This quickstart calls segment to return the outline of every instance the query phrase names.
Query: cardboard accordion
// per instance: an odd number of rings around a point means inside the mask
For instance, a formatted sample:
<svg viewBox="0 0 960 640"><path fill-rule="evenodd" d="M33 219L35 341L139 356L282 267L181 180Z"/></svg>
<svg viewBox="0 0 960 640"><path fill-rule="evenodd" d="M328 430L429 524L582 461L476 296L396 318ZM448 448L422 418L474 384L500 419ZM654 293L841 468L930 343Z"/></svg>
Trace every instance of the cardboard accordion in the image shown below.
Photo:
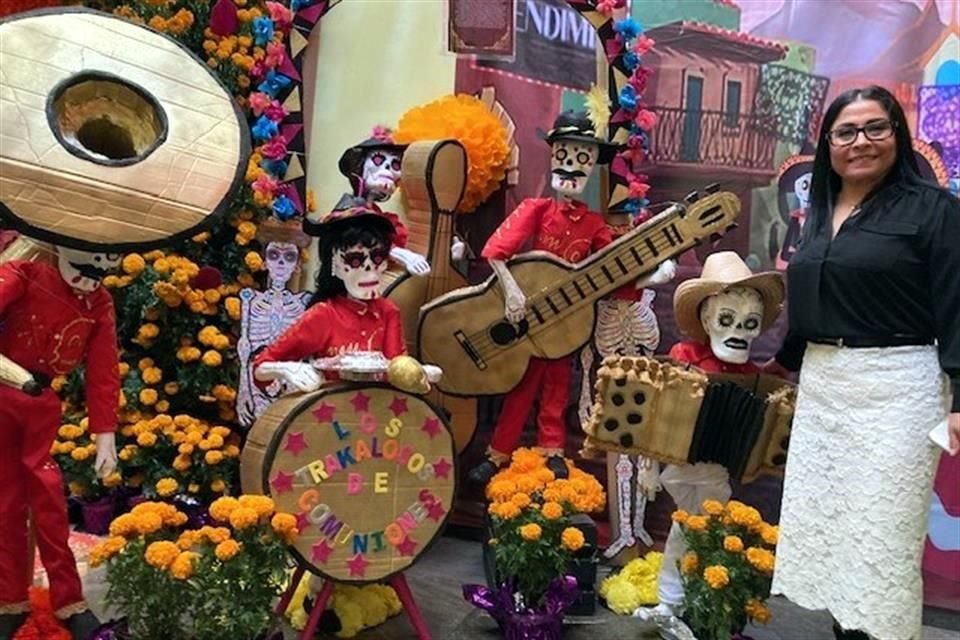
<svg viewBox="0 0 960 640"><path fill-rule="evenodd" d="M706 373L691 365L645 357L610 356L605 359L598 373L595 398L590 417L584 429L587 435L584 450L585 455L600 450L642 455L673 464L709 462L725 465L734 479L749 483L764 473L780 474L784 465L796 399L796 387L787 381L764 374L742 375Z"/></svg>

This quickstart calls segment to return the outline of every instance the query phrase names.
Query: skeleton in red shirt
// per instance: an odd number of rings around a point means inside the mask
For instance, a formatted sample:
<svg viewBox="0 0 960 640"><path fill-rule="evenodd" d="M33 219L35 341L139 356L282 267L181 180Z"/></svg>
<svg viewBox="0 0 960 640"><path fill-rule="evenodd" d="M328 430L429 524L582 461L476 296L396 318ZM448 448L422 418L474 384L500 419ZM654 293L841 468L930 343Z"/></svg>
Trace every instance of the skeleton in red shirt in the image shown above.
<svg viewBox="0 0 960 640"><path fill-rule="evenodd" d="M380 296L381 285L394 235L393 223L377 209L352 201L346 208L334 208L315 228L321 230L320 243L321 266L317 276L316 289L306 312L275 343L259 354L254 363L254 376L261 384L279 380L291 391L309 392L318 389L326 380L314 364L316 360L357 353L380 353L387 360L406 354L401 314L395 303ZM431 381L439 380L440 371L437 367L423 365L423 375ZM327 378L334 379L336 373L326 373Z"/></svg>
<svg viewBox="0 0 960 640"><path fill-rule="evenodd" d="M8 361L8 368L27 372L33 379L24 384L21 375L15 384L0 385L0 584L0 637L9 638L24 623L28 613L27 518L33 519L39 553L49 577L51 601L57 616L64 621L74 638L86 638L99 623L85 603L73 553L68 544L69 528L60 470L49 453L61 422L60 400L49 386L51 377L70 374L77 366L84 366L90 431L97 435L95 468L101 479L116 470L115 433L120 386L114 309L111 296L99 284L104 275L119 264L119 254L92 254L59 247L59 268L40 262L11 262L0 265L0 352Z"/></svg>
<svg viewBox="0 0 960 640"><path fill-rule="evenodd" d="M525 314L526 296L511 275L506 262L520 252L532 240L532 249L548 252L574 264L612 242L612 233L602 216L577 199L582 193L596 165L610 163L617 147L599 138L595 127L585 113L569 111L560 114L545 139L551 146L551 185L558 198L538 198L525 200L508 216L489 239L482 252L496 275L505 297L505 316L508 321L519 322ZM565 440L565 414L571 377L571 357L554 360L532 359L523 380L505 398L485 460L469 473L468 480L485 485L518 445L526 419L539 392L539 401L537 446L548 458L548 467L558 477L567 477L568 471L563 456ZM644 277L636 284L641 288L651 281Z"/></svg>
<svg viewBox="0 0 960 640"><path fill-rule="evenodd" d="M783 276L777 272L754 274L735 252L720 252L708 256L701 277L688 280L680 284L674 295L675 320L680 331L693 339L673 345L669 355L673 359L692 364L708 373L759 373L759 368L749 361L751 343L773 324L780 312L784 291ZM688 465L666 465L660 476L661 483L680 509L700 514L704 500L728 501L732 493L728 471L722 464L697 463ZM636 615L647 618L657 615L681 615L683 610L684 594L678 563L687 550L680 527L673 523L664 549L664 558L658 581L659 606L649 609L640 609Z"/></svg>

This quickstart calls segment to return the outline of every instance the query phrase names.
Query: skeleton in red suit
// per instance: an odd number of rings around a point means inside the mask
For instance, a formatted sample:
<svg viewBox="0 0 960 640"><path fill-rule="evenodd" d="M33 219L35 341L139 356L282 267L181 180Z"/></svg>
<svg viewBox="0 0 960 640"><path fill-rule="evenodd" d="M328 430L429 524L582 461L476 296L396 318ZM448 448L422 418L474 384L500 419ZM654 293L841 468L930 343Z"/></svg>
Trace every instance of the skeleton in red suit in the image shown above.
<svg viewBox="0 0 960 640"><path fill-rule="evenodd" d="M0 265L0 353L42 381L68 373L84 365L90 431L96 435L96 472L103 478L116 468L115 432L120 388L114 310L110 294L99 286L104 274L119 263L118 255L94 254L59 248L59 269L41 262L12 262ZM10 386L0 386L0 638L10 638L28 615L28 570L27 515L33 519L39 553L48 575L52 606L76 639L86 640L98 623L84 601L74 557L68 545L69 530L61 474L49 453L61 421L60 400L49 387L36 387L37 396Z"/></svg>
<svg viewBox="0 0 960 640"><path fill-rule="evenodd" d="M612 241L612 233L601 214L588 209L587 205L576 199L583 192L595 165L609 163L617 147L598 138L594 126L585 114L568 111L559 115L545 139L551 146L551 186L559 197L526 199L505 219L485 245L481 255L488 260L501 286L505 300L505 318L517 323L524 317L526 298L505 263L524 249L532 239L532 250L545 251L571 263L577 263ZM539 392L537 448L548 458L548 467L558 477L568 477L563 455L566 434L564 418L571 377L571 357L556 360L532 359L521 383L506 396L485 460L469 473L469 481L485 485L518 445L528 415ZM650 281L648 277L636 284L642 287Z"/></svg>
<svg viewBox="0 0 960 640"><path fill-rule="evenodd" d="M340 201L351 206L335 209L312 228L320 231L320 265L315 291L307 311L278 340L255 359L253 376L262 383L280 379L290 391L310 392L318 388L326 381L311 360L359 352L380 352L387 360L406 354L401 315L395 303L379 296L395 230L391 220L380 212L361 203ZM439 379L440 369L428 365L423 367L424 375L434 381Z"/></svg>
<svg viewBox="0 0 960 640"><path fill-rule="evenodd" d="M701 277L685 281L678 286L674 298L675 319L678 329L693 339L673 345L669 355L675 360L692 364L707 373L759 374L759 368L749 361L751 343L775 321L780 311L784 290L782 274L775 272L754 274L735 252L718 252L707 257ZM666 465L660 478L664 488L676 502L678 509L699 514L704 500L729 501L732 491L728 472L724 466L712 463L697 463L688 465ZM637 617L650 618L659 615L681 615L685 596L678 563L687 549L680 527L674 522L667 539L658 584L659 605L651 609L639 609Z"/></svg>

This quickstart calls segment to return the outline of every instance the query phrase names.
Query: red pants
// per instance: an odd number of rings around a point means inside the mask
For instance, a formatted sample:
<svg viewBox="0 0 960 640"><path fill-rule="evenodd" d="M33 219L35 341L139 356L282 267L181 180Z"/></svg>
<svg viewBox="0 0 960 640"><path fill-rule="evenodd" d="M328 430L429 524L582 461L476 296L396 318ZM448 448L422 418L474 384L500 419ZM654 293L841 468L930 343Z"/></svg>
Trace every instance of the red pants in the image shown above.
<svg viewBox="0 0 960 640"><path fill-rule="evenodd" d="M537 445L549 454L563 452L566 434L564 415L568 399L571 374L571 356L554 360L532 359L520 384L507 394L495 427L490 447L495 457L509 456L517 447L527 418L539 391L540 395L540 405L537 417L538 431Z"/></svg>
<svg viewBox="0 0 960 640"><path fill-rule="evenodd" d="M56 395L48 389L38 398L0 384L0 613L14 613L28 610L28 557L27 520L29 512L33 520L38 551L49 578L51 605L62 618L85 609L80 579L72 552L68 544L69 528L61 472L49 453L61 421L60 403Z"/></svg>

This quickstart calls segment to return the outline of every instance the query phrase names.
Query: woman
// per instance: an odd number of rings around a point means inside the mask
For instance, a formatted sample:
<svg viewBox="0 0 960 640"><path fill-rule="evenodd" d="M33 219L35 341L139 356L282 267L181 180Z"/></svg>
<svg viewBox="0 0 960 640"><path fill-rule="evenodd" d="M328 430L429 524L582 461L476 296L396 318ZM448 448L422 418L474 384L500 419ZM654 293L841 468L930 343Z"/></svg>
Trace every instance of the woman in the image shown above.
<svg viewBox="0 0 960 640"><path fill-rule="evenodd" d="M773 590L808 608L831 610L838 638L920 639L922 604L921 559L933 478L940 452L927 437L932 429L947 423L953 450L960 445L960 254L960 200L920 178L903 109L886 89L873 86L844 93L829 106L822 124L813 169L810 210L799 248L787 268L790 330L782 349L765 370L781 374L801 368L799 395L785 476L780 541ZM950 406L946 372L952 380L954 400Z"/></svg>
<svg viewBox="0 0 960 640"><path fill-rule="evenodd" d="M320 234L320 265L314 294L304 315L275 342L255 359L254 376L261 382L280 379L294 389L306 392L316 390L324 380L313 365L305 360L361 351L380 351L388 360L405 353L402 319L397 306L391 301L380 297L380 289L394 235L394 228L389 219L364 204L347 202L326 215L316 227Z"/></svg>

